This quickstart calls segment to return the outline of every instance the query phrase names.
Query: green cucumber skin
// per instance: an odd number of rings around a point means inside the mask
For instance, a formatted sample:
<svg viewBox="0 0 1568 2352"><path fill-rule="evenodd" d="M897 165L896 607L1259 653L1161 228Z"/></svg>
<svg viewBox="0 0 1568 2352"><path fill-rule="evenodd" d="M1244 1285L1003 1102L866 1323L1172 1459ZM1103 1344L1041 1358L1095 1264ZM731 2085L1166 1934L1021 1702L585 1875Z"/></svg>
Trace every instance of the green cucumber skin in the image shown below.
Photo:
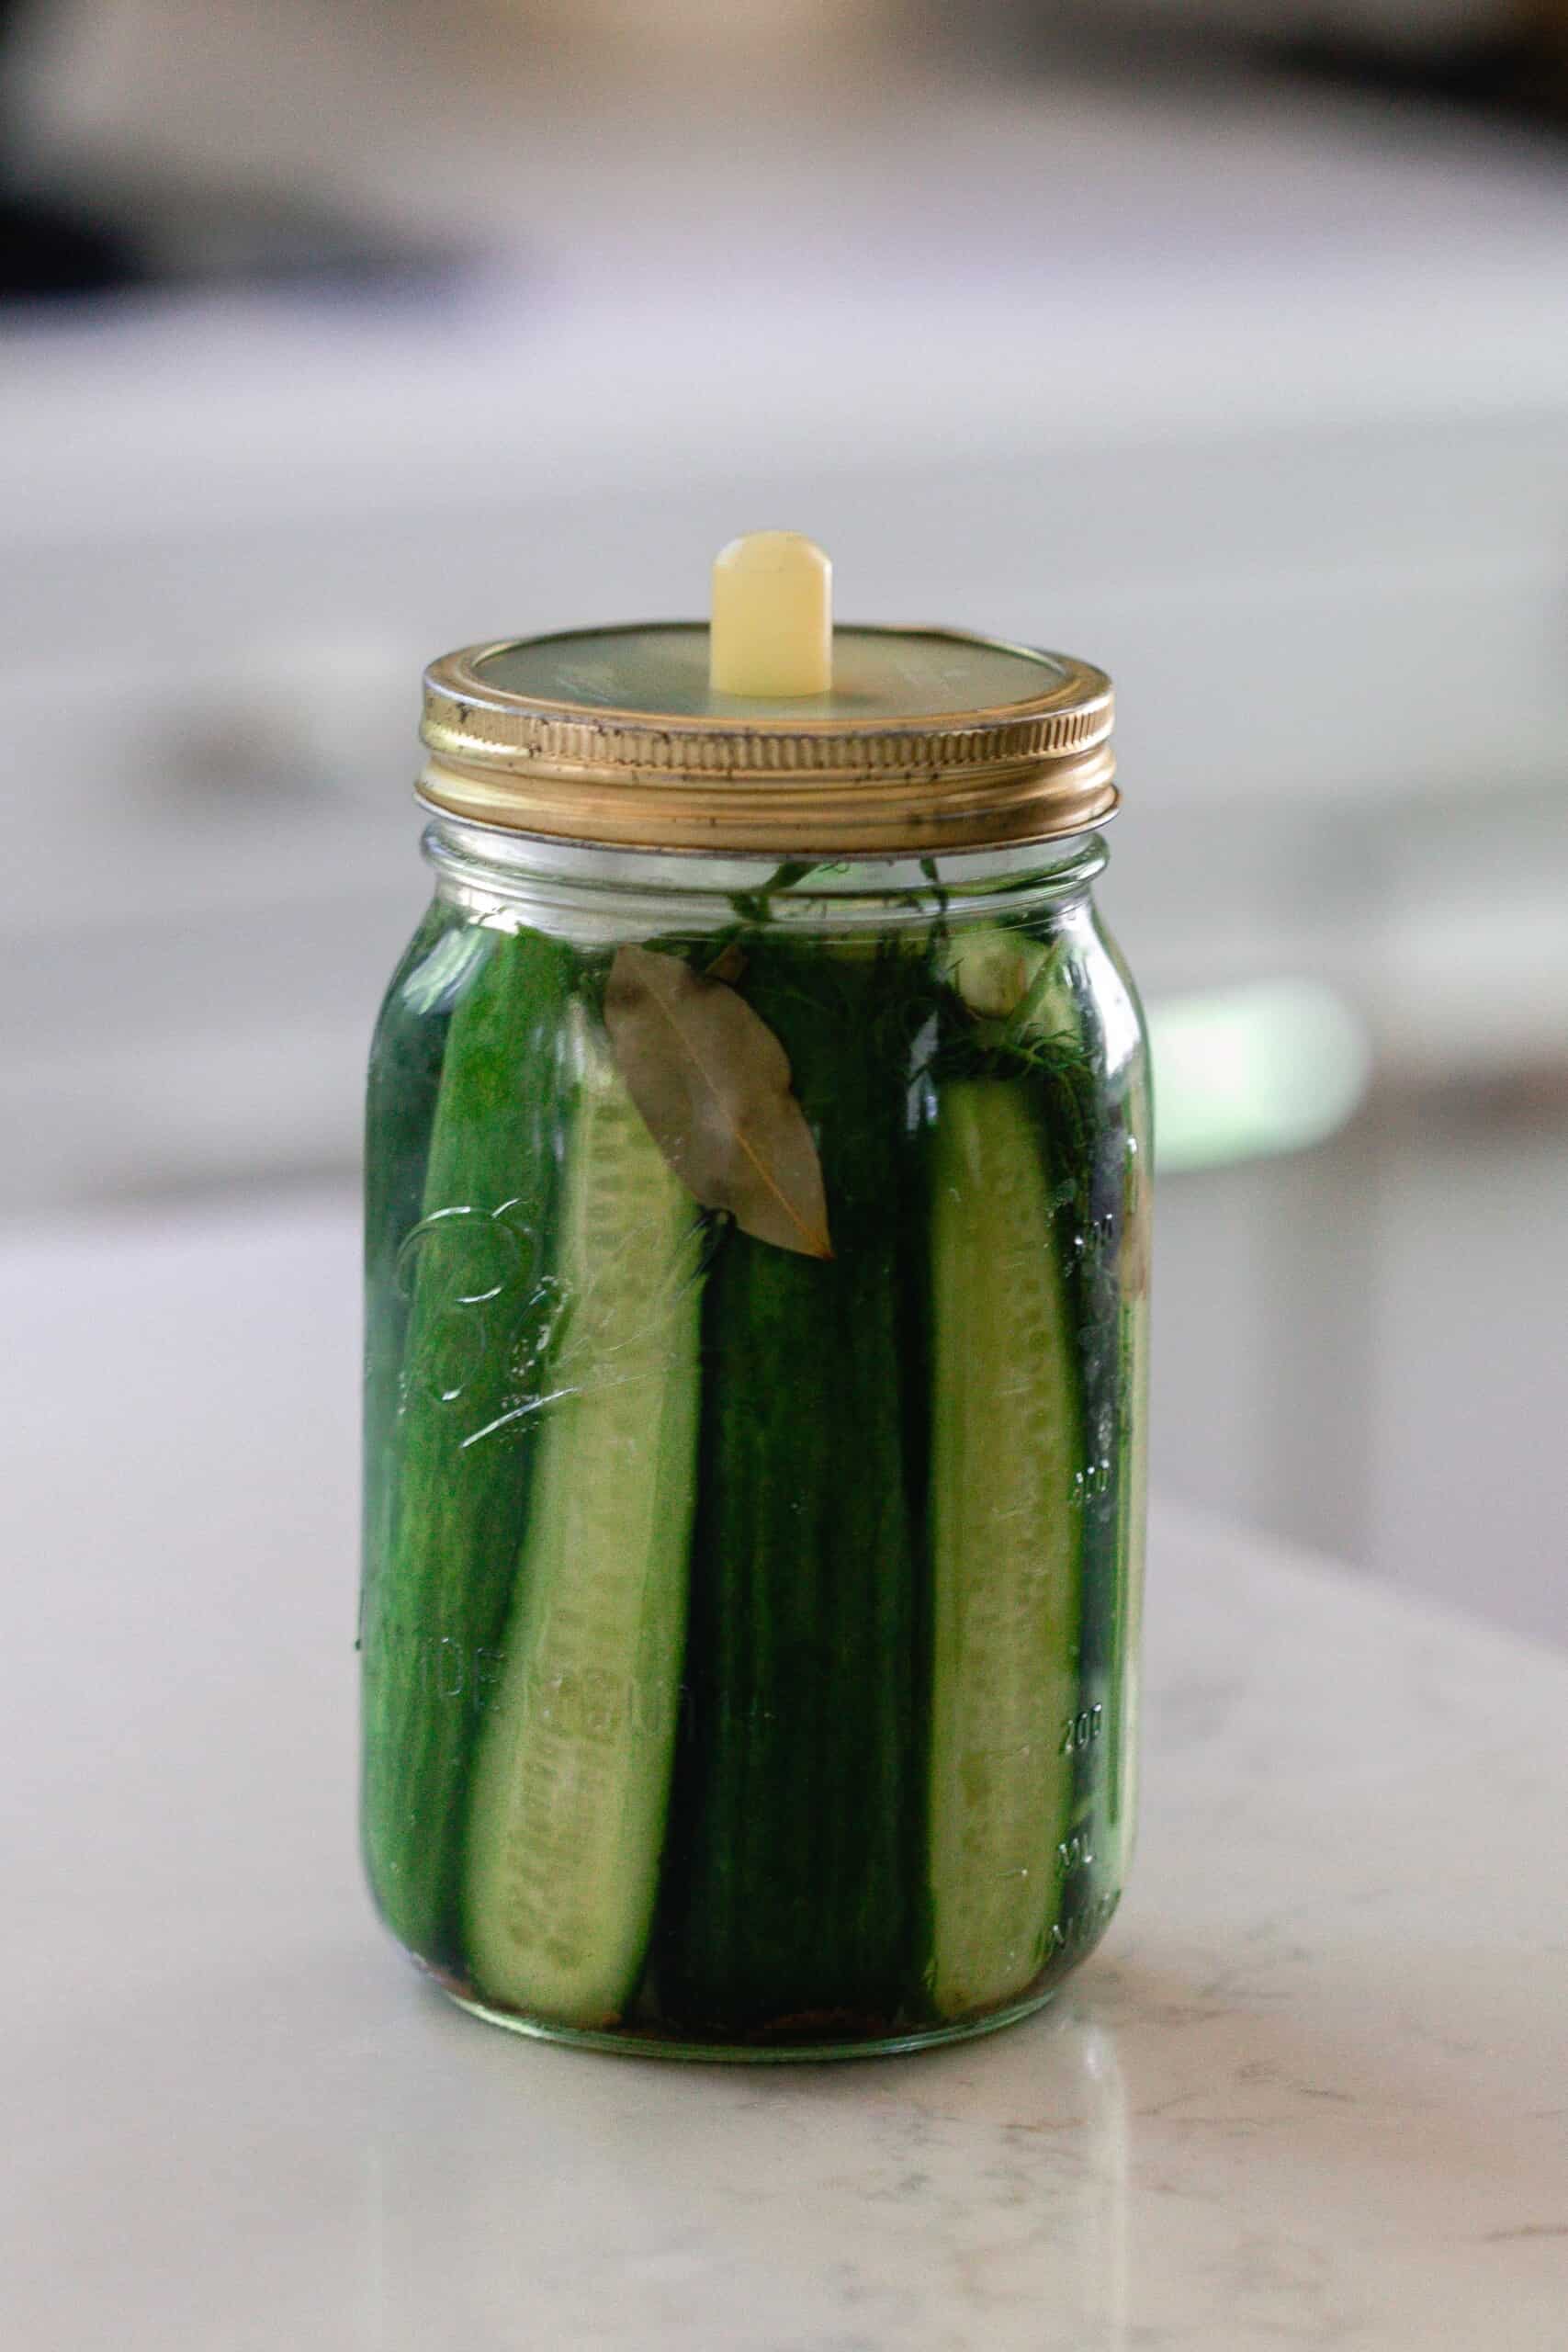
<svg viewBox="0 0 1568 2352"><path fill-rule="evenodd" d="M387 1561L395 1482L391 1459L409 1301L398 1267L404 1244L422 1215L432 1128L454 998L491 947L494 936L471 928L457 910L436 900L422 922L389 982L378 1021L367 1078L365 1134L364 1258L366 1308L363 1378L361 1631L365 1606Z"/></svg>
<svg viewBox="0 0 1568 2352"><path fill-rule="evenodd" d="M1115 1581L1118 1606L1111 1675L1115 1736L1110 1760L1109 1808L1116 1837L1118 1866L1123 1880L1130 1868L1137 1833L1142 1627L1146 1534L1149 1396L1149 1281L1153 1242L1154 1104L1145 1016L1135 986L1113 940L1102 933L1113 985L1120 988L1138 1042L1129 1064L1119 1075L1114 1098L1121 1107L1123 1149L1117 1296L1120 1370L1118 1442L1119 1476Z"/></svg>
<svg viewBox="0 0 1568 2352"><path fill-rule="evenodd" d="M1111 1752L1109 1809L1116 1840L1116 1863L1123 1881L1132 1862L1138 1823L1140 1671L1147 1507L1148 1314L1146 1295L1127 1300L1122 1319L1122 1476L1119 1492L1119 1554L1120 1594L1111 1675L1114 1742Z"/></svg>
<svg viewBox="0 0 1568 2352"><path fill-rule="evenodd" d="M1117 1266L1122 1229L1126 1136L1119 1118L1107 1114L1097 1080L1072 1080L1079 1093L1079 1129L1083 1140L1072 1200L1058 1210L1060 1253L1078 1333L1085 1438L1083 1481L1077 1502L1082 1524L1083 1605L1074 1754L1076 1767L1061 1930L1076 1950L1091 1940L1096 1918L1121 1889L1121 1830L1112 1795L1114 1763L1124 1736L1116 1669L1125 1613L1125 1563L1122 1555L1122 1487L1127 1472ZM1076 1726L1089 1717L1088 1739L1076 1736Z"/></svg>
<svg viewBox="0 0 1568 2352"><path fill-rule="evenodd" d="M658 1931L657 2007L666 2019L731 2037L802 2035L892 2025L918 2009L921 1959L919 1789L923 1786L923 1527L911 1501L907 1426L908 1388L923 1386L922 1340L909 1320L924 1250L915 1218L920 1150L909 1117L911 1045L931 986L916 958L750 944L740 989L785 1047L800 1102L819 1140L835 1259L815 1261L730 1231L716 1249L705 1307L703 1431L683 1718L674 1801L676 1822Z"/></svg>
<svg viewBox="0 0 1568 2352"><path fill-rule="evenodd" d="M931 1241L933 1391L931 1466L933 1627L930 1786L931 2001L939 2018L964 2017L1024 1996L1035 1984L1060 1939L1076 1770L1061 1731L1078 1705L1084 1569L1081 1494L1085 1457L1084 1400L1072 1304L1052 1231L1052 1180L1028 1086L1015 1077L952 1080L941 1090L935 1137Z"/></svg>
<svg viewBox="0 0 1568 2352"><path fill-rule="evenodd" d="M1135 1792L1136 1612L1145 1501L1140 1472L1146 1450L1146 1309L1123 1295L1122 1268L1133 1190L1148 1140L1146 1058L1137 1002L1102 937L1080 961L1076 1012L1083 1061L1074 1081L1081 1145L1077 1197L1060 1214L1074 1243L1068 1263L1081 1331L1089 1473L1084 1502L1085 1614L1080 1713L1100 1708L1100 1733L1077 1748L1074 1825L1079 1858L1070 1877L1066 1929L1080 1952L1110 1917L1130 1861ZM1106 1021L1118 992L1123 998L1117 1026L1137 1035L1138 1046L1120 1068L1111 1069Z"/></svg>
<svg viewBox="0 0 1568 2352"><path fill-rule="evenodd" d="M1071 1305L1081 1381L1085 1447L1080 1493L1084 1597L1077 1702L1062 1736L1074 1758L1074 1790L1057 1946L1080 1957L1110 1921L1130 1860L1135 1796L1137 1611L1145 1504L1140 1466L1146 1457L1146 1306L1123 1296L1122 1264L1134 1184L1147 1182L1149 1130L1147 1058L1141 1009L1116 952L1096 922L1048 947L1052 967L1032 1026L1058 1048L1028 1080L1038 1120L1043 1165L1071 1174L1054 1187L1055 1246Z"/></svg>
<svg viewBox="0 0 1568 2352"><path fill-rule="evenodd" d="M602 1049L589 1048L597 1064L584 1081L569 1139L556 1271L567 1306L556 1351L502 1672L476 1749L466 1837L464 1941L476 1990L491 2003L585 2030L617 2021L642 1974L663 1840L686 1613L687 1558L694 1490L703 1225L697 1209L669 1170Z"/></svg>
<svg viewBox="0 0 1568 2352"><path fill-rule="evenodd" d="M511 1596L539 1416L526 1410L557 1308L543 1252L558 1188L556 1140L573 1083L561 1052L574 962L570 951L527 932L498 935L453 1011L430 1141L422 1219L403 1247L412 1285L392 1458L392 1539L366 1597L362 1830L367 1876L383 1919L407 1948L435 1968L459 1968L460 1804L477 1722L499 1668L498 1645Z"/></svg>

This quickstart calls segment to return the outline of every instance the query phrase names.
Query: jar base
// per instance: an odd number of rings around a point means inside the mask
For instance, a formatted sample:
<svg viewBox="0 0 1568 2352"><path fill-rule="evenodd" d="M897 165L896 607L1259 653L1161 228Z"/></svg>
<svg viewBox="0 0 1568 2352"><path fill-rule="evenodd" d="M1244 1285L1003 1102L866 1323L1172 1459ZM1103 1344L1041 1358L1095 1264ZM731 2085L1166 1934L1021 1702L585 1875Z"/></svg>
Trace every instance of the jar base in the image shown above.
<svg viewBox="0 0 1568 2352"><path fill-rule="evenodd" d="M762 2042L744 2043L701 2042L620 2029L597 2030L574 2028L490 2004L434 1973L432 1979L455 2006L485 2022L530 2038L581 2049L637 2058L738 2064L809 2064L897 2055L976 2038L1024 2019L1048 2005L1062 1988L1063 1977L1043 1985L1021 1999L970 2018L863 2039L795 2043Z"/></svg>

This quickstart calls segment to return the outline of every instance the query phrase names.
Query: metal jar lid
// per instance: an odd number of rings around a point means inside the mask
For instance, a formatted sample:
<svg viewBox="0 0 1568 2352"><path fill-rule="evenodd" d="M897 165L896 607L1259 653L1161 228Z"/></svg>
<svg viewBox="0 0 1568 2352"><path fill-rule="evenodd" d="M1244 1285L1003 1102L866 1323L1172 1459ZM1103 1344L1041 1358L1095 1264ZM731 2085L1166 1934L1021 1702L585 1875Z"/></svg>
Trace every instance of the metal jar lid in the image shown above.
<svg viewBox="0 0 1568 2352"><path fill-rule="evenodd" d="M430 755L418 789L428 804L459 817L516 831L617 848L836 855L939 852L1050 841L1100 824L1116 810L1111 680L1084 661L953 630L847 626L831 632L831 685L811 695L715 692L706 625L676 622L572 632L466 649L435 662L425 674L422 735Z"/></svg>

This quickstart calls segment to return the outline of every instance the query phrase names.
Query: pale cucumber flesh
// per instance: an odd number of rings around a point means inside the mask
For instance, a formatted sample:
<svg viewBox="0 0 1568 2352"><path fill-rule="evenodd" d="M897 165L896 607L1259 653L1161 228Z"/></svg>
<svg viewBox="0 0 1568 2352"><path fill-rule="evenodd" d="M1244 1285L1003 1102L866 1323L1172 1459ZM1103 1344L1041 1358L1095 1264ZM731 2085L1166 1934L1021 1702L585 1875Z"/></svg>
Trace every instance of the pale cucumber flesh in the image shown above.
<svg viewBox="0 0 1568 2352"><path fill-rule="evenodd" d="M1081 1544L1074 1480L1083 1456L1069 1306L1052 1242L1050 1191L1041 1135L1018 1089L981 1080L950 1084L942 1096L933 1190L931 1517L933 1641L929 1817L932 2004L943 2017L994 2006L1024 1990L1044 1964L1055 1917L1073 1792L1073 1762L1063 1755L1062 1725L1076 1711Z"/></svg>
<svg viewBox="0 0 1568 2352"><path fill-rule="evenodd" d="M583 2028L613 2022L635 1989L645 1954L663 1841L682 1651L698 1394L699 1223L692 1202L669 1171L617 1078L600 1057L586 1080L568 1146L558 1278L570 1317L548 1376L535 1493L500 1679L490 1702L474 1767L465 1879L466 1943L478 1991L491 2001Z"/></svg>

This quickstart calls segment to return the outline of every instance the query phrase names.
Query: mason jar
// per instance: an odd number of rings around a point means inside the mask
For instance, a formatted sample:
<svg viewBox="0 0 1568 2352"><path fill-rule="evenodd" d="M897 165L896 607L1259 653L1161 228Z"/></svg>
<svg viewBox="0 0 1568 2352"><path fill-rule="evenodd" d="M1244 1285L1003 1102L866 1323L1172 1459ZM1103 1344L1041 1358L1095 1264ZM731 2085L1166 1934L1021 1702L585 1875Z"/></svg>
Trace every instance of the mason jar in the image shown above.
<svg viewBox="0 0 1568 2352"><path fill-rule="evenodd" d="M830 688L810 698L712 691L705 629L684 624L507 643L449 656L427 673L422 793L435 898L390 983L372 1049L367 1124L363 1833L370 1888L386 1927L463 2006L515 2029L602 2047L715 2057L811 2057L908 2048L1004 2024L1044 2002L1100 1937L1120 1897L1132 1839L1144 1489L1150 1130L1145 1039L1134 989L1092 903L1114 789L1108 681L1082 662L939 631L839 630Z"/></svg>

